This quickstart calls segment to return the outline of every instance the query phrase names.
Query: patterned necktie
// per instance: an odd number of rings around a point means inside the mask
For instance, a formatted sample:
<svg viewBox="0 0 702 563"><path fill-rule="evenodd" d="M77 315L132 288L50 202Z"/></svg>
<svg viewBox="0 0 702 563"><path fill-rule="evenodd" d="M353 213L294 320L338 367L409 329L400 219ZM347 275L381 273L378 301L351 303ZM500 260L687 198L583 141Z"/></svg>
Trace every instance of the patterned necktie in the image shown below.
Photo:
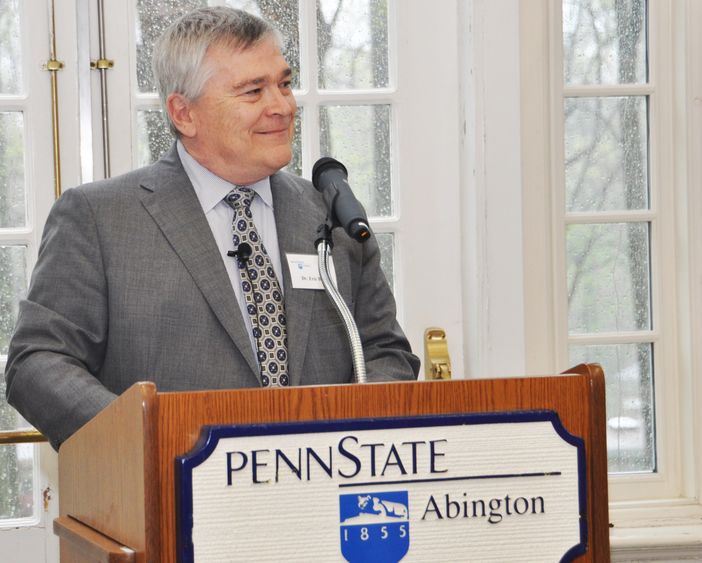
<svg viewBox="0 0 702 563"><path fill-rule="evenodd" d="M255 193L248 187L237 186L225 197L225 201L234 209L233 230L233 242L235 249L240 251L243 244L248 244L251 249L250 256L246 257L240 252L238 261L240 280L253 330L263 387L280 387L289 385L287 362L287 335L283 296L271 261L254 225L250 208Z"/></svg>

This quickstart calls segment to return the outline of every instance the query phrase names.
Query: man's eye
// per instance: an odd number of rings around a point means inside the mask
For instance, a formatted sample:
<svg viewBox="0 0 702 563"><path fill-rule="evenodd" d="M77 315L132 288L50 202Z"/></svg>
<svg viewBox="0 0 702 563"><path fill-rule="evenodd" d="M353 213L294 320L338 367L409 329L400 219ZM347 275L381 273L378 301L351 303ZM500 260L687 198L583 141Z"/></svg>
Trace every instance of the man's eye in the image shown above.
<svg viewBox="0 0 702 563"><path fill-rule="evenodd" d="M252 89L245 92L246 95L252 96L259 95L261 92L261 88L254 88L256 89Z"/></svg>
<svg viewBox="0 0 702 563"><path fill-rule="evenodd" d="M281 83L281 88L284 89L291 89L292 87L292 81L283 81L285 82Z"/></svg>

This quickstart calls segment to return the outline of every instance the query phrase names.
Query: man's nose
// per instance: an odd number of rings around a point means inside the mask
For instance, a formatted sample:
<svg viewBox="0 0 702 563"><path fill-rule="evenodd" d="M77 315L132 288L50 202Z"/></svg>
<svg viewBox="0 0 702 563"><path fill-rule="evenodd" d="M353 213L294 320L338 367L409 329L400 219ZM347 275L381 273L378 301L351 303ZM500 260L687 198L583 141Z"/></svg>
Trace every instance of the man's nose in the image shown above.
<svg viewBox="0 0 702 563"><path fill-rule="evenodd" d="M296 105L295 100L292 94L286 94L276 87L277 88L272 88L268 105L268 112L272 115L279 115L288 116L294 113Z"/></svg>

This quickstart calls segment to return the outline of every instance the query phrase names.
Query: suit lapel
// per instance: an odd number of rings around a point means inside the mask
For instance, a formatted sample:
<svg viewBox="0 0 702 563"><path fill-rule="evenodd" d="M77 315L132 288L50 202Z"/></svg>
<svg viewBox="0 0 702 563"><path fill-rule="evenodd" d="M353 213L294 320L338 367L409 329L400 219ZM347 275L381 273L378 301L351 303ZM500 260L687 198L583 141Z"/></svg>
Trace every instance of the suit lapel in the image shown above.
<svg viewBox="0 0 702 563"><path fill-rule="evenodd" d="M316 254L314 243L317 237L317 228L324 222L325 217L318 207L313 204L308 193L284 174L278 173L271 177L271 186L274 204L274 211L284 279L285 307L288 330L289 373L291 385L300 385L302 376L302 369L307 348L314 307L315 299L327 298L321 291L293 289L286 253Z"/></svg>
<svg viewBox="0 0 702 563"><path fill-rule="evenodd" d="M142 183L142 203L184 264L216 316L255 374L258 370L249 338L230 282L209 225L191 183L181 165L174 145L169 154L153 166L154 175Z"/></svg>

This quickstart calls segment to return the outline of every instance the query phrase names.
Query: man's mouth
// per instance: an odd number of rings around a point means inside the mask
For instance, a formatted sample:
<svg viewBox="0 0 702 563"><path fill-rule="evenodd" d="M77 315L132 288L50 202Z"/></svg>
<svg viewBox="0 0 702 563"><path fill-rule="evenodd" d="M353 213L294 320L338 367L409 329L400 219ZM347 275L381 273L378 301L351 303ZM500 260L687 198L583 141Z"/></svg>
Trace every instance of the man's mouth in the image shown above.
<svg viewBox="0 0 702 563"><path fill-rule="evenodd" d="M260 131L257 133L264 135L270 135L287 134L289 130L289 127L286 127L282 128Z"/></svg>

